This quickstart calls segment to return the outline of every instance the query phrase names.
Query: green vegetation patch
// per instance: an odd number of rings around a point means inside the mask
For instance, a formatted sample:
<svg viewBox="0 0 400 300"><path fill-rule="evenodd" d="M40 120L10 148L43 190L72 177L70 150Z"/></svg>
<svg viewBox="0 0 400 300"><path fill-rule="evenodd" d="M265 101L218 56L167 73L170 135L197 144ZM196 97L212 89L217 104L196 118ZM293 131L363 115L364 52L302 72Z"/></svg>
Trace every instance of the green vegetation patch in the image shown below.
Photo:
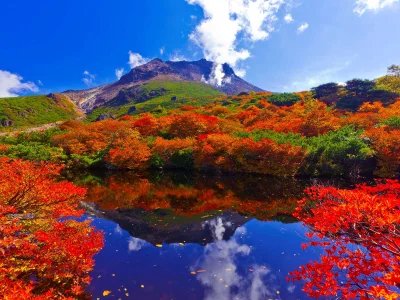
<svg viewBox="0 0 400 300"><path fill-rule="evenodd" d="M157 91L162 89L166 90L165 94L151 99L141 103L135 103L135 102L117 107L112 107L106 106L97 108L88 114L87 120L92 121L97 120L98 116L105 113L109 113L113 114L117 117L128 114L130 108L135 107L136 111L131 114L135 114L145 112L150 112L159 109L159 107L166 109L166 110L173 109L188 105L193 106L199 106L207 104L213 101L214 97L222 95L224 94L208 85L202 83L192 82L155 81L152 81L147 84L143 85L142 88L146 94L150 94L151 91Z"/></svg>
<svg viewBox="0 0 400 300"><path fill-rule="evenodd" d="M72 102L62 97L57 98L56 100L45 96L23 96L25 97L0 98L0 121L8 120L12 121L12 125L5 127L0 125L0 130L7 130L9 127L13 129L45 124L73 118L77 116L74 106Z"/></svg>

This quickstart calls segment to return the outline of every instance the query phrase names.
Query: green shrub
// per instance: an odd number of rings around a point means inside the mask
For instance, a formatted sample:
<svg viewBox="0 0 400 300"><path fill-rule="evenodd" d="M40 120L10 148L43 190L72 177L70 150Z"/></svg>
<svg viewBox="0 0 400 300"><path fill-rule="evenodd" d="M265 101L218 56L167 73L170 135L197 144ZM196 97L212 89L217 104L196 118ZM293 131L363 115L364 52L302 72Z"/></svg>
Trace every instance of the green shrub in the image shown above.
<svg viewBox="0 0 400 300"><path fill-rule="evenodd" d="M60 148L50 147L45 145L41 145L37 143L31 143L28 145L24 144L12 145L2 154L11 158L19 158L27 160L38 161L44 161L61 162L66 161L67 157Z"/></svg>
<svg viewBox="0 0 400 300"><path fill-rule="evenodd" d="M241 138L251 138L258 141L264 138L268 138L280 144L289 144L299 146L307 149L307 155L299 174L301 175L322 176L345 175L351 171L355 166L359 167L361 172L367 172L369 167L368 160L373 157L374 152L367 142L360 137L363 132L355 130L353 126L347 126L336 131L332 131L324 135L320 135L316 137L307 138L298 134L290 133L280 133L272 131L265 131L261 130L250 132L239 132L234 134Z"/></svg>
<svg viewBox="0 0 400 300"><path fill-rule="evenodd" d="M187 149L176 151L171 157L171 163L178 168L191 169L194 167L193 150L192 148L187 148Z"/></svg>
<svg viewBox="0 0 400 300"><path fill-rule="evenodd" d="M151 167L156 168L161 168L165 166L165 162L164 161L159 154L155 154L151 156L149 160L150 164Z"/></svg>
<svg viewBox="0 0 400 300"><path fill-rule="evenodd" d="M280 106L290 106L296 103L301 100L300 96L298 95L293 94L289 93L283 93L281 94L274 94L268 97L268 101L275 105Z"/></svg>
<svg viewBox="0 0 400 300"><path fill-rule="evenodd" d="M390 127L394 129L400 129L400 116L393 116L388 119L384 120L382 123L389 126Z"/></svg>

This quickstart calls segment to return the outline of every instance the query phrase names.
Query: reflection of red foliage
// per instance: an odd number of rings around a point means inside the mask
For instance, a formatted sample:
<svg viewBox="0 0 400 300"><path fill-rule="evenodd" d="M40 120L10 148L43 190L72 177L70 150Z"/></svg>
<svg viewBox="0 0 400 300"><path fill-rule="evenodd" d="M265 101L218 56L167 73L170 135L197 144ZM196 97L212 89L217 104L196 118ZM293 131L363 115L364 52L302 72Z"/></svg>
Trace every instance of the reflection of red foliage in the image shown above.
<svg viewBox="0 0 400 300"><path fill-rule="evenodd" d="M278 214L288 214L292 213L297 202L296 198L292 196L284 199L269 199L265 202L260 199L244 199L230 189L219 183L217 189L206 187L186 187L178 185L168 184L154 184L145 179L138 177L129 177L128 181L126 177L123 178L111 178L107 180L107 185L95 185L89 186L86 201L95 203L101 206L104 210L141 208L148 211L158 209L172 209L175 215L190 216L200 215L208 211L217 210L235 210L243 214L256 215L258 219L266 220L270 219Z"/></svg>
<svg viewBox="0 0 400 300"><path fill-rule="evenodd" d="M103 241L102 234L94 231L89 222L79 222L65 218L73 216L80 217L83 212L76 209L78 204L78 200L84 198L85 190L77 187L68 182L57 182L55 178L60 173L60 167L51 164L45 165L37 165L33 163L17 160L0 159L0 283L0 294L7 299L70 299L85 298L85 287L90 281L89 273L94 265L93 256L101 249Z"/></svg>
<svg viewBox="0 0 400 300"><path fill-rule="evenodd" d="M374 187L359 185L353 190L343 190L330 187L314 187L307 191L309 197L300 201L295 215L314 230L306 235L311 239L309 245L316 246L322 246L325 252L319 262L313 262L301 267L299 271L292 272L291 280L305 280L304 290L312 297L334 296L345 299L359 298L364 299L398 299L400 282L400 182L389 180L385 183L381 183Z"/></svg>

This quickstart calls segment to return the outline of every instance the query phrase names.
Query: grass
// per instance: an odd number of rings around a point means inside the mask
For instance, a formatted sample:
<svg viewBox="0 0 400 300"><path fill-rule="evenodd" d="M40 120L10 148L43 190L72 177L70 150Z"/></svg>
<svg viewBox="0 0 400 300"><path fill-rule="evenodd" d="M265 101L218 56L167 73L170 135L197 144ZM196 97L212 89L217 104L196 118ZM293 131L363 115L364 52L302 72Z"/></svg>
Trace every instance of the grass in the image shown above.
<svg viewBox="0 0 400 300"><path fill-rule="evenodd" d="M13 120L13 125L9 127L4 127L0 126L0 131L5 131L11 129L30 127L70 119L76 117L77 113L74 107L74 104L68 100L60 97L57 101L51 98L44 96L23 96L25 97L0 98L0 121L5 120Z"/></svg>
<svg viewBox="0 0 400 300"><path fill-rule="evenodd" d="M155 81L152 81L147 84L142 86L146 93L163 88L167 91L165 95L153 98L147 101L140 103L132 103L116 107L109 107L105 106L97 108L88 114L87 121L95 121L99 115L105 113L111 113L118 117L127 114L129 108L135 106L137 109L137 113L145 112L149 112L160 106L165 109L175 109L185 105L200 106L209 103L215 97L223 94L215 89L203 83L189 82L156 81ZM171 100L172 97L177 97L176 101Z"/></svg>

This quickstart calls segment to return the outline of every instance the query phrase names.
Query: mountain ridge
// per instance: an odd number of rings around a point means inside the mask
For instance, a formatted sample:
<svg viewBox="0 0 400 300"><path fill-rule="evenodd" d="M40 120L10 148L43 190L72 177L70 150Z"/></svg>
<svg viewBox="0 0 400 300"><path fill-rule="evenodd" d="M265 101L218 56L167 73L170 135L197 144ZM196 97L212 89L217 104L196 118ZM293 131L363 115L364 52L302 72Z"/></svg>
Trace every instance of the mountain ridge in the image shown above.
<svg viewBox="0 0 400 300"><path fill-rule="evenodd" d="M134 68L128 73L124 75L116 82L89 89L77 91L73 90L68 90L62 93L69 98L82 109L88 112L98 107L105 105L111 101L117 99L124 103L137 94L140 94L140 87L154 80L195 82L205 84L214 89L229 95L252 91L259 92L263 90L249 83L237 76L232 68L227 64L223 64L222 67L224 73L223 84L219 86L215 85L209 83L212 78L214 63L203 59L191 62L187 61L180 61L176 62L170 61L165 62L160 59L156 58L145 64Z"/></svg>

